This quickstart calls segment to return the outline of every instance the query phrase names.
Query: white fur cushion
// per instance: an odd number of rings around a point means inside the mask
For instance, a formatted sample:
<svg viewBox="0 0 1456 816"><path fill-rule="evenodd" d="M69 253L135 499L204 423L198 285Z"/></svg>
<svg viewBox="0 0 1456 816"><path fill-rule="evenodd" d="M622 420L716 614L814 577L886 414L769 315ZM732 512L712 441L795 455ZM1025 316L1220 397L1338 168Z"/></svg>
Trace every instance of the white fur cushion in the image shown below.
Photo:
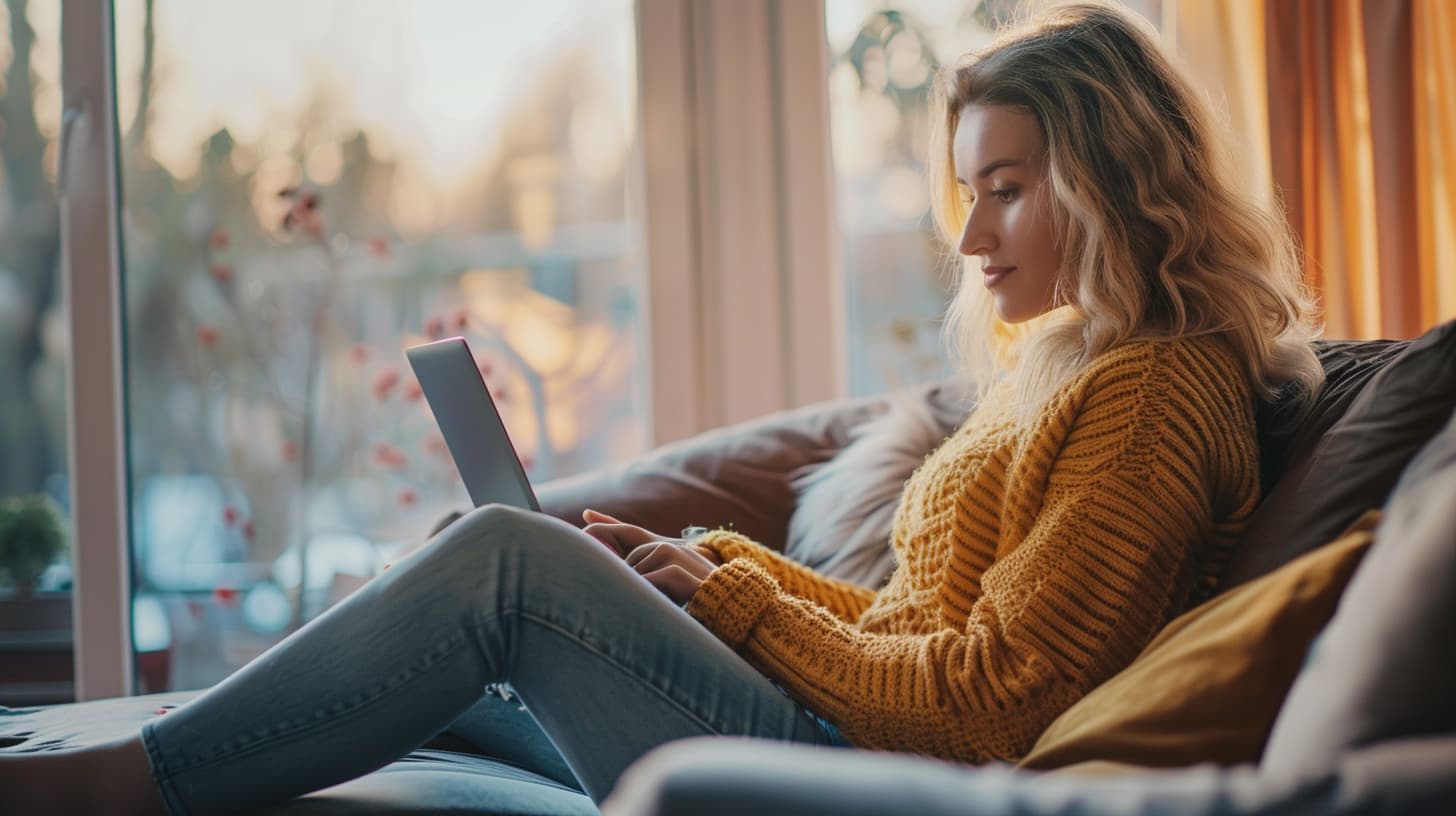
<svg viewBox="0 0 1456 816"><path fill-rule="evenodd" d="M881 587L895 566L889 542L894 515L905 483L914 470L959 424L967 412L966 386L896 393L889 398L886 412L853 430L851 443L826 462L801 468L791 480L799 499L790 519L784 554L821 573L872 588Z"/></svg>

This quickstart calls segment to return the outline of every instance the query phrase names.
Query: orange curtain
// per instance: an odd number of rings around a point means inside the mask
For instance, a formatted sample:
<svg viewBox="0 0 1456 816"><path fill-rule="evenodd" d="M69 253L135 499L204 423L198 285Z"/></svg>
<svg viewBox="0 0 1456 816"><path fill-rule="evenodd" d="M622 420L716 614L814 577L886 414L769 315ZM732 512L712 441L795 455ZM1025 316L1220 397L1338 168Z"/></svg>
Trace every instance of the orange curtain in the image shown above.
<svg viewBox="0 0 1456 816"><path fill-rule="evenodd" d="M1420 268L1432 272L1421 277L1422 322L1428 325L1456 316L1456 96L1456 10L1447 0L1419 0L1415 3L1412 24L1415 34L1413 47L1415 96L1416 172L1418 202L1418 258Z"/></svg>
<svg viewBox="0 0 1456 816"><path fill-rule="evenodd" d="M1320 294L1328 337L1411 337L1442 320L1456 317L1456 258L1453 254L1452 189L1456 181L1456 155L1451 152L1456 123L1456 105L1438 92L1456 77L1451 49L1456 46L1456 16L1445 0L1266 0L1265 11L1270 152L1274 182L1305 251L1307 278Z"/></svg>
<svg viewBox="0 0 1456 816"><path fill-rule="evenodd" d="M1247 192L1267 202L1273 190L1270 167L1269 108L1265 67L1268 63L1265 42L1265 11L1262 3L1239 0L1216 2L1186 0L1163 4L1162 33L1174 59L1181 63L1189 79L1205 94L1228 123L1246 176Z"/></svg>

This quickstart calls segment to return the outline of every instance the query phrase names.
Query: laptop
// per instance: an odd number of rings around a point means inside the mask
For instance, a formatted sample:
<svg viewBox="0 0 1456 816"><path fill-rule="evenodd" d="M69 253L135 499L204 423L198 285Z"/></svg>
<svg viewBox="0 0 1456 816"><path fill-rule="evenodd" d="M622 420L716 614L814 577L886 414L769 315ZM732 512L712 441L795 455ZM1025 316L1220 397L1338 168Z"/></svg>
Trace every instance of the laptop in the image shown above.
<svg viewBox="0 0 1456 816"><path fill-rule="evenodd" d="M493 502L536 511L540 508L520 460L465 339L461 337L452 337L407 348L405 352L473 503L478 507Z"/></svg>

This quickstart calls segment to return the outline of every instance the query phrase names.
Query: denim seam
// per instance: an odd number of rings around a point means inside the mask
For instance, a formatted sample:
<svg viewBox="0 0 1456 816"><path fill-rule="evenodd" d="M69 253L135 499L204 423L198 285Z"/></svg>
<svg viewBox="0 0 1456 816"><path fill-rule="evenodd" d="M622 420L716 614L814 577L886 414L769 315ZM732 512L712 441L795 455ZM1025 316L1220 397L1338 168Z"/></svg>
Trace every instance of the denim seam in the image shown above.
<svg viewBox="0 0 1456 816"><path fill-rule="evenodd" d="M165 760L165 755L155 740L154 732L155 722L149 722L144 724L141 730L141 738L151 766L153 778L168 810L174 816L185 816L188 810L181 801L173 779L173 772L168 766Z"/></svg>
<svg viewBox="0 0 1456 816"><path fill-rule="evenodd" d="M226 759L252 754L277 742L291 737L299 731L343 718L385 696L419 674L437 665L455 653L466 640L465 634L458 634L440 644L404 670L394 675L370 692L358 693L342 706L336 703L326 709L318 710L306 718L298 717L282 724L276 722L262 731L262 735L251 739L234 740L212 746L207 753L198 754L176 766L169 775L206 767Z"/></svg>
<svg viewBox="0 0 1456 816"><path fill-rule="evenodd" d="M484 625L491 618L514 614L525 620L539 625L577 643L583 648L642 684L674 708L700 726L716 735L723 735L733 730L714 725L712 719L679 700L662 686L671 685L666 682L654 682L650 672L641 671L616 656L605 651L600 647L584 639L563 624L523 610L513 610L484 617L477 622Z"/></svg>

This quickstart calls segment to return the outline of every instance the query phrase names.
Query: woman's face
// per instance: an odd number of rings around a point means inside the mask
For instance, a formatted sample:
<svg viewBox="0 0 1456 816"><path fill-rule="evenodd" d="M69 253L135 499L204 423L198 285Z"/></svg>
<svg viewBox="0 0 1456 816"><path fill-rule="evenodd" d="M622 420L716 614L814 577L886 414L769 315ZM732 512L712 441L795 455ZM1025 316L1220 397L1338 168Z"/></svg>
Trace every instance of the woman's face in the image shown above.
<svg viewBox="0 0 1456 816"><path fill-rule="evenodd" d="M953 155L956 175L969 215L964 225L958 249L963 255L981 258L982 285L990 289L998 316L1009 324L1033 319L1052 309L1056 283L1062 270L1062 260L1052 221L1052 197L1045 166L1046 144L1034 115L1012 107L972 105L963 108L953 139Z"/></svg>

